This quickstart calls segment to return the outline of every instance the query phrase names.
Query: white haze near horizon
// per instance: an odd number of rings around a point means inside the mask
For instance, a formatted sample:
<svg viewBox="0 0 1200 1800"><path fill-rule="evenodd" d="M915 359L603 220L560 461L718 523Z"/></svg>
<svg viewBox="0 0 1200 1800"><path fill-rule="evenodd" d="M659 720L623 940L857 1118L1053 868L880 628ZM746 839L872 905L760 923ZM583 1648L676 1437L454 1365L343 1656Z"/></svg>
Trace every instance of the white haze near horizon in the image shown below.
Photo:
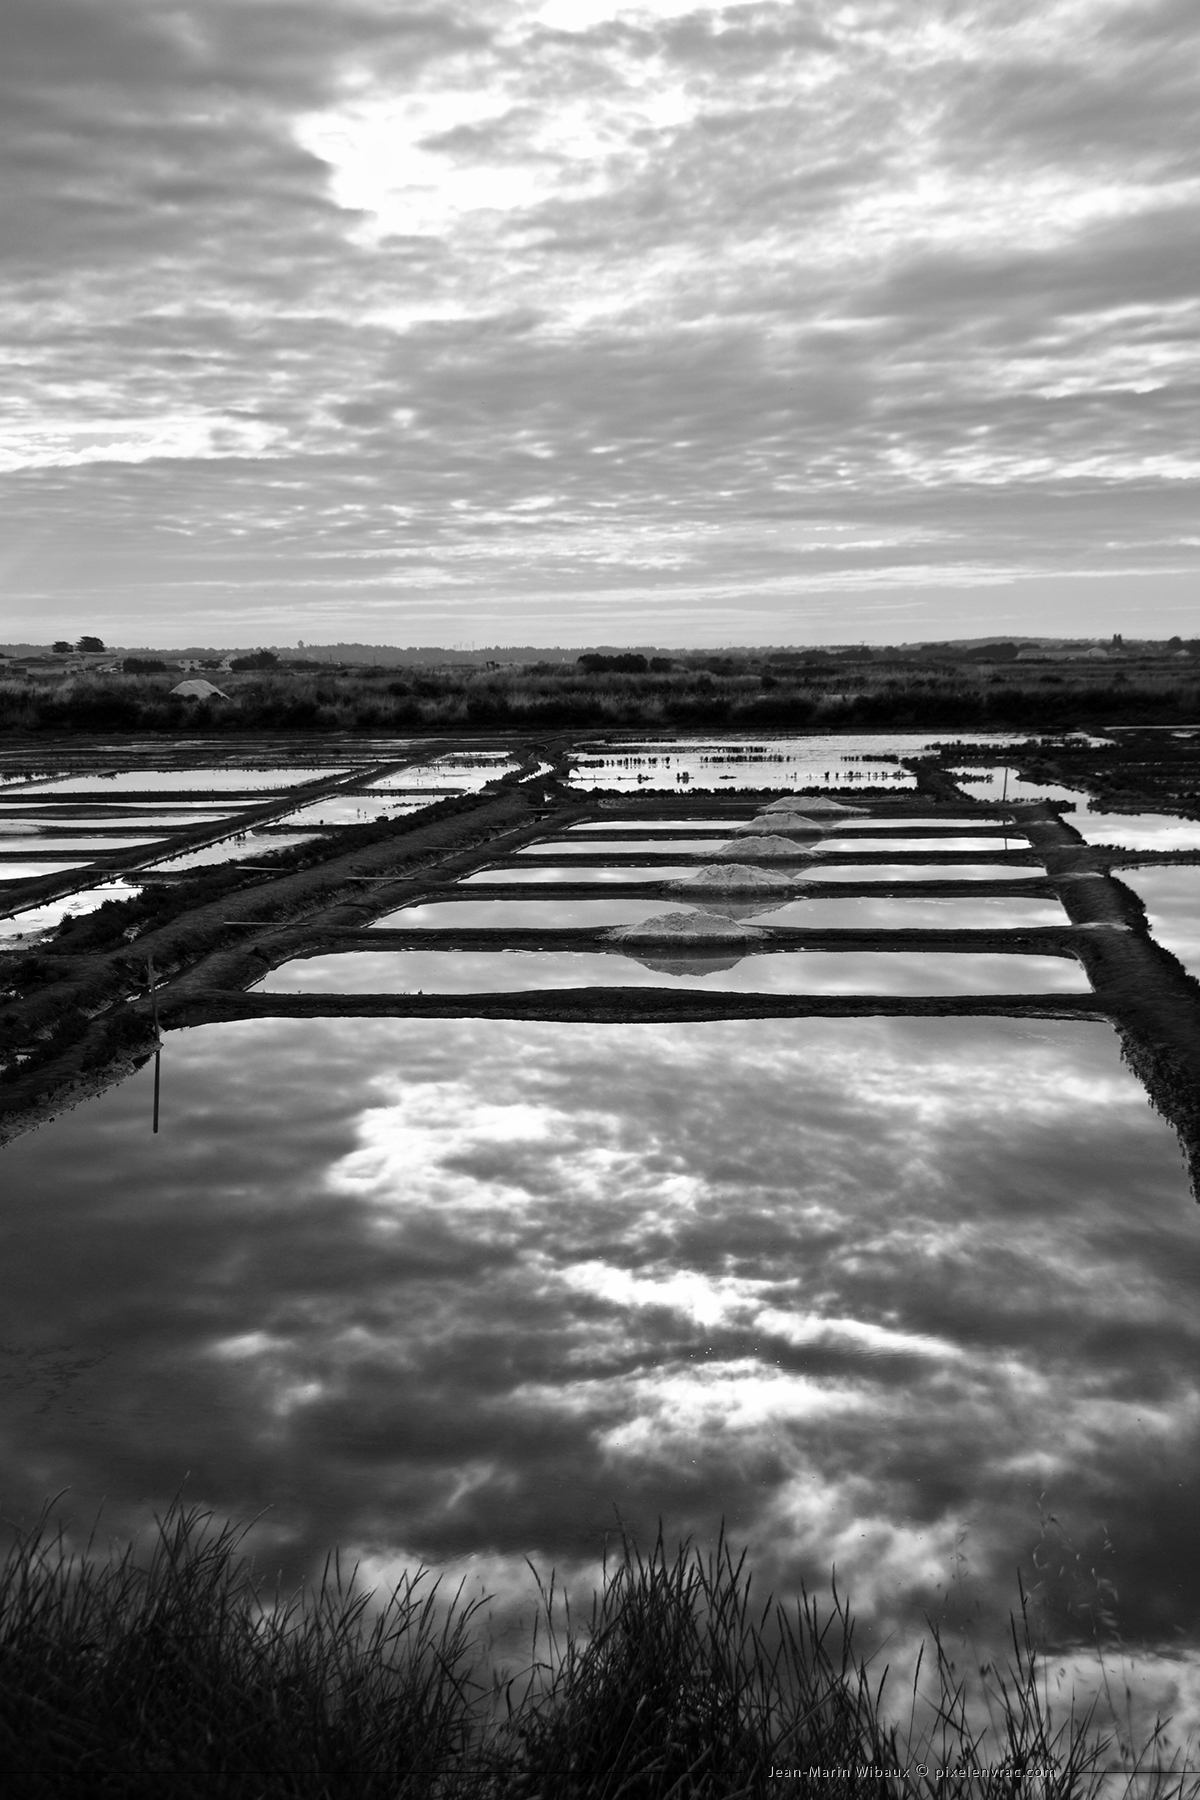
<svg viewBox="0 0 1200 1800"><path fill-rule="evenodd" d="M1002 633L1190 635L1198 562L1197 241L1200 13L1185 0L876 0L830 9L810 0L434 0L424 9L369 0L9 0L0 23L0 310L6 389L0 428L0 563L6 635L161 644L362 640L379 643L871 643Z"/></svg>

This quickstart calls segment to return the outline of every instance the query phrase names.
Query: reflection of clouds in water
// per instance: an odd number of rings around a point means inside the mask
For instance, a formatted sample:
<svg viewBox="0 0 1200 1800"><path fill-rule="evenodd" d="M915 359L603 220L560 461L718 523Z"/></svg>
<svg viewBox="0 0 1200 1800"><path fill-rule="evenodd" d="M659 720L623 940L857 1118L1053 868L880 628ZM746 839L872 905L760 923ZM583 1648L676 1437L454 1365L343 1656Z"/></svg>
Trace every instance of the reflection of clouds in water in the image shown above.
<svg viewBox="0 0 1200 1800"><path fill-rule="evenodd" d="M825 1580L831 1561L879 1625L943 1606L954 1547L967 1532L976 1591L1011 1603L1015 1568L1037 1538L1039 1495L1090 1552L1102 1518L1117 1545L1126 1628L1157 1636L1194 1617L1190 1505L1199 1436L1195 1307L1200 1239L1176 1151L1100 1025L875 1019L598 1027L470 1021L253 1021L173 1036L166 1051L163 1135L148 1135L148 1071L6 1151L11 1203L0 1290L12 1343L67 1347L80 1364L70 1415L3 1393L11 1511L68 1482L125 1510L169 1494L188 1469L196 1498L243 1513L274 1505L303 1557L336 1540L388 1555L586 1562L620 1515L638 1531L712 1531L721 1516L762 1561L764 1581Z"/></svg>

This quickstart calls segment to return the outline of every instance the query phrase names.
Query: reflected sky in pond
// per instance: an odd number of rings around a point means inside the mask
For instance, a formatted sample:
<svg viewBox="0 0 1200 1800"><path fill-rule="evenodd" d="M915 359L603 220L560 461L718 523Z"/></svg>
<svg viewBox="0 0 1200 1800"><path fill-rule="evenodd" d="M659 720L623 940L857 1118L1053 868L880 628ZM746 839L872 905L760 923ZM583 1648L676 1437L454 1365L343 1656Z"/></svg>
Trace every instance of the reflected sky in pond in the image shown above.
<svg viewBox="0 0 1200 1800"><path fill-rule="evenodd" d="M79 916L95 910L108 900L121 901L129 899L142 892L140 885L120 879L98 883L48 903L20 910L10 915L0 915L0 942L11 943L43 935L56 928L64 918Z"/></svg>
<svg viewBox="0 0 1200 1800"><path fill-rule="evenodd" d="M552 900L550 899L519 900L443 901L400 909L373 922L372 928L506 929L531 927L562 928L584 928L637 923L663 912L663 900L609 899Z"/></svg>
<svg viewBox="0 0 1200 1800"><path fill-rule="evenodd" d="M925 754L946 738L913 732L827 734L814 732L794 734L691 737L645 742L596 739L577 746L570 782L577 788L676 790L680 787L735 792L741 789L867 786L894 790L915 788L915 776L894 759ZM1019 740L1014 733L962 733L955 741L991 747Z"/></svg>
<svg viewBox="0 0 1200 1800"><path fill-rule="evenodd" d="M150 1136L150 1068L4 1150L0 1422L4 1513L27 1516L62 1487L83 1519L105 1494L107 1531L162 1506L185 1478L190 1497L245 1517L268 1505L293 1569L335 1544L439 1560L533 1556L544 1566L596 1557L615 1511L638 1533L728 1530L751 1548L763 1584L838 1581L877 1627L1011 1605L1016 1572L1051 1535L1061 1550L1035 1598L1062 1633L1086 1632L1092 1568L1115 1583L1127 1641L1190 1642L1200 1610L1194 1531L1200 1439L1200 1222L1171 1132L1154 1116L1104 1024L880 1019L579 1027L494 1021L253 1021L170 1035L164 1055L162 1133Z"/></svg>
<svg viewBox="0 0 1200 1800"><path fill-rule="evenodd" d="M988 881L1005 881L1044 877L1044 866L1028 861L1003 863L983 862L941 863L931 861L926 863L895 864L889 863L861 863L825 864L794 878L801 883L809 881L863 883L877 882Z"/></svg>
<svg viewBox="0 0 1200 1800"><path fill-rule="evenodd" d="M307 766L262 768L238 766L215 768L183 767L157 770L118 769L106 774L74 775L39 784L36 791L49 797L70 795L101 796L108 790L123 794L197 791L216 794L257 790L272 791L348 773L346 766Z"/></svg>
<svg viewBox="0 0 1200 1800"><path fill-rule="evenodd" d="M280 816L279 822L296 825L331 826L369 823L379 819L397 817L421 810L434 796L389 798L384 796L360 793L333 796L312 803Z"/></svg>
<svg viewBox="0 0 1200 1800"><path fill-rule="evenodd" d="M1070 815L1064 820L1090 844L1142 850L1200 850L1200 822L1160 813L1109 813L1096 811L1086 814Z"/></svg>
<svg viewBox="0 0 1200 1800"><path fill-rule="evenodd" d="M762 914L760 922L801 928L858 930L953 929L995 929L1064 925L1069 923L1068 916L1057 900L1039 897L972 895L957 897L913 896L847 896L811 897L789 901Z"/></svg>
<svg viewBox="0 0 1200 1800"><path fill-rule="evenodd" d="M1117 877L1144 901L1151 936L1163 947L1177 957L1191 975L1200 980L1200 867L1179 866L1170 868L1150 868L1120 869Z"/></svg>
<svg viewBox="0 0 1200 1800"><path fill-rule="evenodd" d="M252 829L211 845L185 852L154 864L155 869L162 872L174 872L263 856L311 841L313 834L282 832L257 832Z"/></svg>
<svg viewBox="0 0 1200 1800"><path fill-rule="evenodd" d="M352 951L288 961L255 984L255 991L269 993L417 993L462 994L607 986L699 988L709 991L749 993L914 995L1083 993L1091 990L1081 967L1072 957L918 951L810 951L742 954L733 944L714 954L685 944L625 948L625 953L502 950Z"/></svg>
<svg viewBox="0 0 1200 1800"><path fill-rule="evenodd" d="M487 868L464 878L458 885L463 888L473 884L613 883L650 884L688 875L694 872L694 864L609 867L539 866L532 863L527 868Z"/></svg>

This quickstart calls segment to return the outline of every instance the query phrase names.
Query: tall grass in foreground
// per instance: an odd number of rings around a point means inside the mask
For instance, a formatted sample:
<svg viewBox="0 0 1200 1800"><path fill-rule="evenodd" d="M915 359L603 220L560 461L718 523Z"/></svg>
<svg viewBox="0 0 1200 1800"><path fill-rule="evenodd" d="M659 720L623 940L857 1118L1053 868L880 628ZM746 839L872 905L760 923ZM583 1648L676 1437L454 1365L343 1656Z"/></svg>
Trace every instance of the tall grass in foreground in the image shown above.
<svg viewBox="0 0 1200 1800"><path fill-rule="evenodd" d="M488 1662L482 1603L446 1595L419 1574L384 1598L364 1593L334 1557L320 1583L289 1598L262 1587L244 1551L244 1532L176 1504L161 1523L151 1554L74 1555L46 1521L13 1544L0 1583L0 1763L19 1794L59 1799L147 1795L183 1800L421 1796L537 1800L791 1794L958 1797L1100 1795L1110 1747L1085 1716L1053 1722L1028 1634L1014 1631L1012 1663L987 1696L997 1715L987 1744L969 1722L967 1697L935 1642L932 1727L887 1723L882 1685L855 1652L850 1611L835 1595L825 1616L807 1596L794 1609L751 1605L751 1577L723 1542L713 1554L626 1545L581 1620L550 1585L543 1586L529 1664L518 1678L479 1677ZM1121 1778L1149 1795L1192 1793L1182 1775L1148 1773Z"/></svg>

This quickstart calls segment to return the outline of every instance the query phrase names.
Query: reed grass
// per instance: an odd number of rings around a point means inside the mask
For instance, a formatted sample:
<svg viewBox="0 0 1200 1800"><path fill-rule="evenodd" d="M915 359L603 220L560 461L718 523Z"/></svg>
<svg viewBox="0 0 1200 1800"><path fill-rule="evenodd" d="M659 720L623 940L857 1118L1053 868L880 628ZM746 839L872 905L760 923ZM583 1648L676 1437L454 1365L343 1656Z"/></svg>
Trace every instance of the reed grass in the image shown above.
<svg viewBox="0 0 1200 1800"><path fill-rule="evenodd" d="M1099 1800L1113 1791L1112 1743L1087 1710L1055 1721L1024 1613L1014 1628L1011 1659L979 1692L969 1693L934 1634L925 1677L919 1670L905 1723L885 1709L886 1674L857 1653L851 1609L835 1590L824 1609L806 1595L790 1608L754 1599L752 1575L723 1539L708 1556L689 1546L622 1544L582 1617L553 1582L538 1581L537 1621L524 1668L503 1677L490 1667L485 1602L445 1591L425 1571L406 1577L387 1595L370 1594L335 1554L317 1582L289 1596L261 1580L246 1549L246 1530L176 1503L160 1522L148 1555L128 1546L75 1552L48 1515L15 1538L0 1573L0 1762L16 1794L42 1800L160 1795L176 1800L408 1800L419 1795L448 1800L653 1800L794 1794L898 1800ZM1178 1800L1196 1791L1180 1764L1159 1768L1157 1732L1138 1759L1127 1756L1115 1791Z"/></svg>

